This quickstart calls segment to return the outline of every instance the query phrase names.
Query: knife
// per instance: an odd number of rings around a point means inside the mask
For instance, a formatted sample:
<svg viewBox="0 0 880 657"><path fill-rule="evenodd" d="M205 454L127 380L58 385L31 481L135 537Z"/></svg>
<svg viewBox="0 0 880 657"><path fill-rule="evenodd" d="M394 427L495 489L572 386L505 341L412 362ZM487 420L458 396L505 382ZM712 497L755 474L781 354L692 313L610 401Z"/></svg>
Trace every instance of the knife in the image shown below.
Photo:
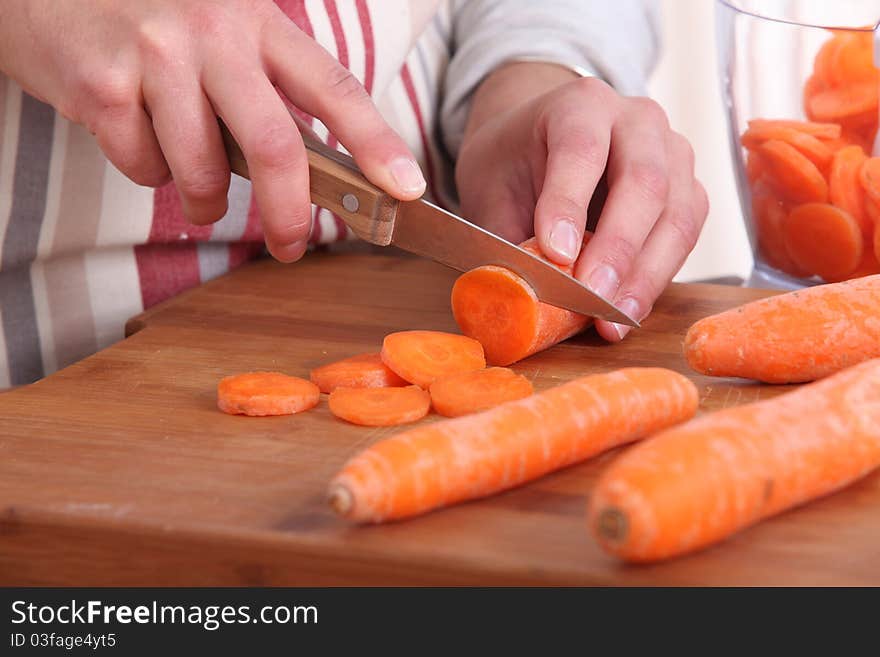
<svg viewBox="0 0 880 657"><path fill-rule="evenodd" d="M303 128L301 132L307 151L310 177L310 196L313 203L338 215L358 237L374 245L385 246L392 245L409 252L429 258L459 271L466 271L482 265L498 265L512 270L528 282L542 301L586 315L621 324L637 327L639 323L571 276L515 245L458 216L444 210L425 200L399 201L369 182L349 156L327 146ZM221 131L231 171L245 178L249 178L248 165L239 146L225 125L220 120Z"/></svg>

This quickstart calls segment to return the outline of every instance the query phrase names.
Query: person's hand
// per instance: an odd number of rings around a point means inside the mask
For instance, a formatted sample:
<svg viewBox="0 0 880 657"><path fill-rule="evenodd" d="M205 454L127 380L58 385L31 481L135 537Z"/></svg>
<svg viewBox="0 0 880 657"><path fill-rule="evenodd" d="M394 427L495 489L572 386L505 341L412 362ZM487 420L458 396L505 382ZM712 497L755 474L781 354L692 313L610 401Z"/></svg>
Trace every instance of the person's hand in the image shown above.
<svg viewBox="0 0 880 657"><path fill-rule="evenodd" d="M269 251L281 261L293 261L303 255L311 225L307 160L301 137L277 90L281 90L298 108L321 119L354 157L366 176L375 184L403 201L419 197L426 187L420 169L404 142L382 119L361 84L324 49L296 27L271 0L143 0L119 2L104 0L5 0L0 21L0 68L31 94L55 107L68 119L86 126L97 138L102 150L118 169L140 185L159 186L173 176L188 220L201 225L215 221L225 215L230 174L216 118L221 117L242 149L249 168Z"/></svg>
<svg viewBox="0 0 880 657"><path fill-rule="evenodd" d="M574 276L638 321L644 318L694 246L708 211L707 194L694 176L694 154L687 140L670 128L664 111L651 99L622 97L600 79L580 78L560 66L527 63L509 65L490 76L477 92L456 166L456 178L463 216L516 243L534 234L544 255L560 264L575 263ZM607 195L592 240L581 250L590 201L605 175L607 179ZM629 327L598 321L596 330L608 340L621 340Z"/></svg>

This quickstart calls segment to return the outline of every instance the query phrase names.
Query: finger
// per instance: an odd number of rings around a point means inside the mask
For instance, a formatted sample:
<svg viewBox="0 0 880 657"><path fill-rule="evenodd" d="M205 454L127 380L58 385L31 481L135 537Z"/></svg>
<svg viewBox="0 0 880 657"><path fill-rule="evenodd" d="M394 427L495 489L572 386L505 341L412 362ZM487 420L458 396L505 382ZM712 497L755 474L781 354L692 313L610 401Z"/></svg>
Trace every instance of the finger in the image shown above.
<svg viewBox="0 0 880 657"><path fill-rule="evenodd" d="M96 138L101 149L117 169L137 184L152 187L158 187L170 181L171 174L155 133L153 125L143 106L135 102L128 102L123 106L105 107L94 123Z"/></svg>
<svg viewBox="0 0 880 657"><path fill-rule="evenodd" d="M681 136L672 134L670 138L670 161L674 163L670 175L670 190L668 204L661 217L646 240L637 263L621 286L616 302L622 310L631 316L640 320L648 315L656 300L679 270L696 243L708 211L708 203L705 191L693 176L693 153L687 141ZM597 322L597 329L602 336L611 341L621 340L629 331L631 327L605 322Z"/></svg>
<svg viewBox="0 0 880 657"><path fill-rule="evenodd" d="M644 242L666 205L668 193L668 160L666 142L668 127L663 111L652 101L646 99L629 102L639 103L617 120L612 131L608 168L608 196L597 224L595 235L583 250L575 269L575 275L597 293L606 298L614 298L621 282L626 279Z"/></svg>
<svg viewBox="0 0 880 657"><path fill-rule="evenodd" d="M253 191L260 211L265 240L270 253L283 263L299 259L306 250L311 224L308 163L303 143L297 127L279 95L261 70L230 66L228 61L225 67L209 67L204 74L204 86L214 106L241 148L248 165Z"/></svg>
<svg viewBox="0 0 880 657"><path fill-rule="evenodd" d="M534 222L535 234L542 251L552 260L563 265L573 263L580 253L590 200L605 169L609 152L611 128L611 117L604 103L595 103L587 113L580 107L571 106L573 101L582 101L580 96L571 93L569 102L560 104L552 115L547 115L545 130L547 151L547 163L540 194L535 210Z"/></svg>
<svg viewBox="0 0 880 657"><path fill-rule="evenodd" d="M367 178L390 194L402 200L416 199L425 192L426 182L417 161L401 137L385 122L362 85L353 75L315 41L303 33L289 20L281 15L278 20L268 21L263 45L265 65L270 77L298 107L319 118L352 155Z"/></svg>
<svg viewBox="0 0 880 657"><path fill-rule="evenodd" d="M162 79L149 79L144 82L145 98L153 118L153 124L179 194L184 214L191 223L205 225L221 219L227 211L230 174L229 165L223 147L215 112L196 81L165 67Z"/></svg>

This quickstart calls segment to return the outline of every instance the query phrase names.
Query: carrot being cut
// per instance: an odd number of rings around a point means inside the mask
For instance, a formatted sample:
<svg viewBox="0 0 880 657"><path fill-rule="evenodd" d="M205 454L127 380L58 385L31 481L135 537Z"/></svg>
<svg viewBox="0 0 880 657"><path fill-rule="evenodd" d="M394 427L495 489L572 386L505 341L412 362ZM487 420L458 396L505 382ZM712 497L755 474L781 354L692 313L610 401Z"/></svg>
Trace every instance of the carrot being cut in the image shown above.
<svg viewBox="0 0 880 657"><path fill-rule="evenodd" d="M484 347L487 360L492 365L507 366L565 340L582 331L593 322L590 318L540 301L533 289L522 277L504 267L489 265L474 269L461 275L454 284L451 299L453 315L463 333L479 341ZM533 237L519 246L541 257ZM555 265L570 275L573 268ZM586 234L585 245L590 237Z"/></svg>
<svg viewBox="0 0 880 657"><path fill-rule="evenodd" d="M478 341L466 336L436 331L414 330L392 333L385 337L381 353L382 361L400 377L425 389L437 378L455 373L483 369L486 364L483 348Z"/></svg>
<svg viewBox="0 0 880 657"><path fill-rule="evenodd" d="M868 157L860 146L855 145L840 149L834 154L829 175L829 199L832 204L849 213L857 222L865 238L872 234L873 225L866 213L864 200L865 194L860 183L860 173Z"/></svg>
<svg viewBox="0 0 880 657"><path fill-rule="evenodd" d="M857 267L863 255L864 243L862 231L855 219L848 212L827 203L807 203L794 208L783 220L783 230L787 252L798 267L804 270L820 276L827 281L844 279Z"/></svg>
<svg viewBox="0 0 880 657"><path fill-rule="evenodd" d="M307 380L275 372L252 372L224 377L218 384L217 401L219 409L230 414L241 414L251 416L265 416L295 414L314 407L319 402L320 390L316 385Z"/></svg>
<svg viewBox="0 0 880 657"><path fill-rule="evenodd" d="M411 385L404 387L365 387L355 388L337 387L330 394L328 401L330 411L337 417L351 423L366 426L391 426L413 422L426 416L430 409L431 402L429 393L417 386Z"/></svg>
<svg viewBox="0 0 880 657"><path fill-rule="evenodd" d="M868 359L880 357L880 275L816 286L761 299L698 321L688 331L683 345L688 364L697 372L711 376L748 378L770 383L793 383L810 381L824 377Z"/></svg>
<svg viewBox="0 0 880 657"><path fill-rule="evenodd" d="M409 383L400 377L384 364L379 353L364 353L347 358L313 369L310 374L310 380L318 386L322 393L330 393L337 387L388 387L405 386Z"/></svg>
<svg viewBox="0 0 880 657"><path fill-rule="evenodd" d="M657 368L630 368L609 373L584 377L545 391L474 414L416 427L376 443L351 459L329 485L329 501L337 513L357 522L379 522L407 517L466 500L483 497L517 486L560 468L582 461L607 449L642 438L654 432L692 417L698 405L698 391L689 379L673 371Z"/></svg>
<svg viewBox="0 0 880 657"><path fill-rule="evenodd" d="M880 359L874 359L838 373L833 376L772 399L716 412L664 431L623 453L602 473L590 497L588 524L601 546L610 553L630 562L651 562L695 551L724 539L757 522L840 489L864 477L880 465Z"/></svg>
<svg viewBox="0 0 880 657"><path fill-rule="evenodd" d="M509 369L500 367L491 367L483 370L455 374L435 380L430 386L429 390L433 407L436 412L447 417L455 417L485 410L505 402L523 398L533 394L533 385L527 378Z"/></svg>
<svg viewBox="0 0 880 657"><path fill-rule="evenodd" d="M826 202L828 197L828 188L826 180L815 164L790 144L779 140L770 140L761 144L757 150L761 155L766 168L768 180L783 197L795 203Z"/></svg>

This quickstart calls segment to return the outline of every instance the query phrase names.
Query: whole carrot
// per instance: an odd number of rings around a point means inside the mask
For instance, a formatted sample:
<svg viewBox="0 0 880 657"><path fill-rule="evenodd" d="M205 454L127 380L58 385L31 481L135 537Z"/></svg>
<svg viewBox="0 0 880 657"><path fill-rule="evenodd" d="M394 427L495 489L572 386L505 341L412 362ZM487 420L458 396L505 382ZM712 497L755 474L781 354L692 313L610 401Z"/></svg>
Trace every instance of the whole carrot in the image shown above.
<svg viewBox="0 0 880 657"><path fill-rule="evenodd" d="M708 375L742 377L773 383L807 382L827 376L844 368L880 355L880 274L841 282L812 287L758 300L698 321L689 330L685 338L684 351L689 365L698 372Z"/></svg>
<svg viewBox="0 0 880 657"><path fill-rule="evenodd" d="M612 447L639 439L694 415L699 398L693 382L676 372L658 368L630 368L609 373L584 377L520 400L511 401L483 412L417 427L372 445L349 461L331 483L328 495L332 506L339 514L359 522L377 522L407 517L461 501L485 496L522 484L557 469L579 462Z"/></svg>
<svg viewBox="0 0 880 657"><path fill-rule="evenodd" d="M710 414L660 433L619 456L601 476L590 498L589 525L604 550L630 562L656 561L705 547L765 518L848 485L880 466L880 359L874 359L775 398Z"/></svg>

